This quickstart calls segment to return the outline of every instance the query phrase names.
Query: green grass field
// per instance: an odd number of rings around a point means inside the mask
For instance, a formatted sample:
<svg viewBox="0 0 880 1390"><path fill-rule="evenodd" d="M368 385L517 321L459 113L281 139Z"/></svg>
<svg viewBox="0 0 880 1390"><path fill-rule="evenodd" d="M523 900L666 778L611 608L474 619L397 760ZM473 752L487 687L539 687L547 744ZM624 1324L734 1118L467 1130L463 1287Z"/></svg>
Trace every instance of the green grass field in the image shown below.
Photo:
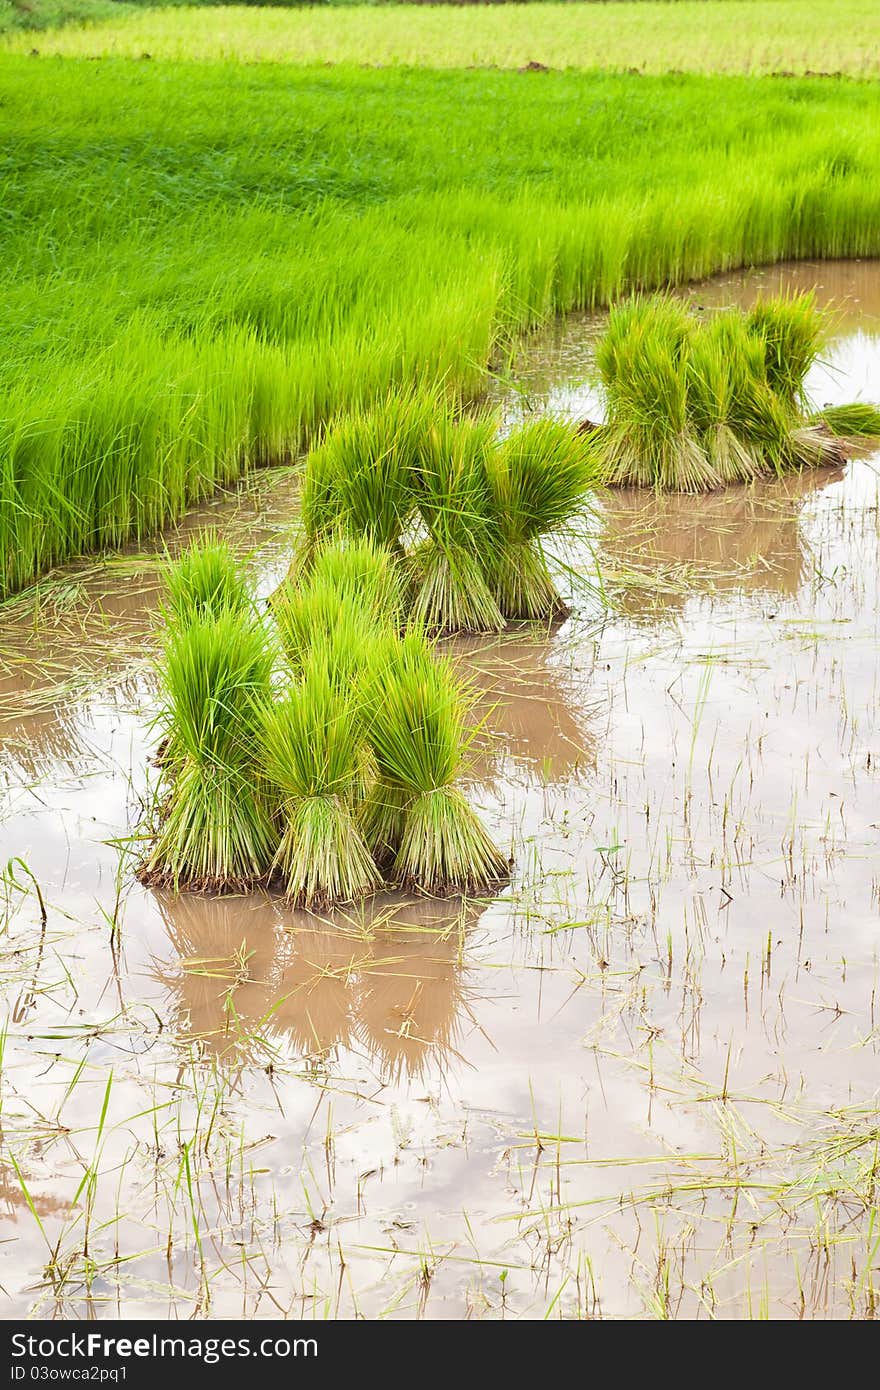
<svg viewBox="0 0 880 1390"><path fill-rule="evenodd" d="M618 25L603 60L622 67L627 24L666 25L688 44L693 66L713 65L704 18L733 23L762 68L768 15L805 17L814 16L804 66L828 65L822 25L867 43L867 7L732 1L696 5L676 4L357 9L148 11L91 28L14 36L0 55L4 350L0 381L0 587L8 593L65 557L149 532L223 481L301 447L328 418L396 382L443 378L450 390L475 395L498 343L549 314L608 301L627 286L678 282L730 266L794 256L874 255L880 252L880 129L877 87L869 82L718 76L466 70L443 65L476 61L519 62L516 33L534 32L574 62L595 62L590 25ZM441 70L300 65L354 55L379 62L364 34L384 36L386 58L429 57ZM116 45L135 56L88 61L83 55Z"/></svg>

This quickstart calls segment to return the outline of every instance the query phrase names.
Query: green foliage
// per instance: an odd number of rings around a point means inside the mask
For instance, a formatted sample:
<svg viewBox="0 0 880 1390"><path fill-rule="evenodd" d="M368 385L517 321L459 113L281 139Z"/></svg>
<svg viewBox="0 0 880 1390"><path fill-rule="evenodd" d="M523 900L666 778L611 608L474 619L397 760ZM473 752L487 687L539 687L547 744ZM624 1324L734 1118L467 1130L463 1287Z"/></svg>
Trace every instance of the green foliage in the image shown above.
<svg viewBox="0 0 880 1390"><path fill-rule="evenodd" d="M157 837L141 871L147 883L207 890L223 890L246 887L265 875L275 846L268 800L256 772L257 748L263 713L271 694L271 656L261 627L239 613L226 610L216 617L197 617L169 632L160 672L163 703L160 722L175 751L169 766L171 782Z"/></svg>
<svg viewBox="0 0 880 1390"><path fill-rule="evenodd" d="M283 830L271 870L281 878L287 900L298 906L325 907L335 902L349 902L379 887L381 880L353 815L352 801L360 774L364 722L351 685L343 689L337 679L336 652L328 653L319 641L312 648L299 681L265 713L260 750L264 773L280 798Z"/></svg>
<svg viewBox="0 0 880 1390"><path fill-rule="evenodd" d="M239 566L228 544L205 532L194 540L175 562L169 564L167 572L166 618L182 626L196 619L214 619L226 612L245 614L252 609L251 596L241 574Z"/></svg>
<svg viewBox="0 0 880 1390"><path fill-rule="evenodd" d="M516 430L499 446L487 452L486 465L490 496L490 534L483 555L483 563L492 593L505 619L548 619L564 608L549 571L541 542L550 534L562 534L588 513L587 493L598 477L593 448L585 436L575 433L569 426L545 419Z"/></svg>
<svg viewBox="0 0 880 1390"><path fill-rule="evenodd" d="M164 748L154 843L141 871L146 883L220 891L241 888L259 880L279 883L289 903L312 910L354 900L381 887L382 874L435 891L491 886L506 867L456 785L466 744L464 691L423 631L399 632L399 577L391 556L370 542L337 543L317 555L306 579L286 580L272 600L272 621L280 642L274 643L253 609L215 601L229 575L229 558L207 539L183 555L170 572L166 648L160 671ZM436 837L427 835L433 817L437 818Z"/></svg>
<svg viewBox="0 0 880 1390"><path fill-rule="evenodd" d="M814 422L826 425L833 434L842 438L859 437L867 439L880 439L880 408L869 403L856 402L849 404L826 407L812 418Z"/></svg>
<svg viewBox="0 0 880 1390"><path fill-rule="evenodd" d="M839 448L822 432L809 426L804 416L804 377L818 354L823 327L812 295L761 301L747 314L727 311L708 319L698 319L669 295L637 296L614 309L596 355L607 399L607 424L591 437L606 481L613 485L636 485L687 492L704 491L726 483L748 481L758 475L838 460Z"/></svg>
<svg viewBox="0 0 880 1390"><path fill-rule="evenodd" d="M10 593L65 558L149 534L220 485L318 441L334 418L417 382L465 399L479 393L498 343L552 313L610 302L628 288L653 288L740 264L800 256L871 255L880 251L880 145L876 90L870 84L564 73L326 69L178 62L213 40L204 16L157 12L142 16L157 44L128 22L91 31L68 29L39 48L88 52L132 34L132 59L57 60L0 54L2 69L4 355L0 370L0 594ZM357 473L350 491L351 516L369 495L371 478ZM258 28L273 18L254 8L242 20ZM384 504L392 517L405 500L392 490Z"/></svg>

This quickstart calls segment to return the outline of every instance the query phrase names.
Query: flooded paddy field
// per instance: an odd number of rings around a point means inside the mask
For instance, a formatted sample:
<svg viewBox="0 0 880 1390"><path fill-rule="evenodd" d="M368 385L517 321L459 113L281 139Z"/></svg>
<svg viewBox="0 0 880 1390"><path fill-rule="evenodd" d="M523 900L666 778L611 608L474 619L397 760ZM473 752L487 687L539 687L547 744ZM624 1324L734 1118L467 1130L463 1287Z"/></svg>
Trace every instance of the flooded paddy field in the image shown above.
<svg viewBox="0 0 880 1390"><path fill-rule="evenodd" d="M605 1317L873 1317L880 1283L880 1235L876 1222L880 949L878 458L863 454L840 468L695 498L622 493L601 498L584 571L604 587L604 604L576 594L573 616L550 634L526 629L455 648L478 688L485 724L468 791L516 862L512 884L490 903L380 896L366 908L320 918L290 911L269 894L225 899L148 892L132 874L155 740L150 669L161 589L159 549L59 571L1 610L0 722L6 919L0 947L9 1014L3 1039L0 1279L6 1316ZM880 395L880 273L875 263L807 265L725 277L689 292L708 308L746 301L763 287L812 286L835 311L835 336L810 386L816 404ZM598 406L589 370L596 320L570 320L528 340L494 388L510 420L537 410L582 417ZM287 469L203 510L166 541L173 548L211 519L243 550L266 594L286 567L297 482Z"/></svg>

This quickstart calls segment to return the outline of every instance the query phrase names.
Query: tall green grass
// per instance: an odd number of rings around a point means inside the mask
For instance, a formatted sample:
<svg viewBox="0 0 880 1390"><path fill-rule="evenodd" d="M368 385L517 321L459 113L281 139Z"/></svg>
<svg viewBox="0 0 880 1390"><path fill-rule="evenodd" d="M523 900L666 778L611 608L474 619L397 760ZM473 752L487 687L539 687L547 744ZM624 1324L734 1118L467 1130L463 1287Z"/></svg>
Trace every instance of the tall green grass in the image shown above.
<svg viewBox="0 0 880 1390"><path fill-rule="evenodd" d="M413 384L465 399L480 393L489 361L517 333L552 313L607 303L628 288L651 288L734 266L792 256L871 255L880 251L880 125L874 86L742 79L640 78L557 72L536 82L502 72L370 72L114 61L55 63L0 55L0 135L5 173L0 284L4 310L4 354L0 370L0 593L10 593L59 561L151 532L213 489L318 440L329 421Z"/></svg>

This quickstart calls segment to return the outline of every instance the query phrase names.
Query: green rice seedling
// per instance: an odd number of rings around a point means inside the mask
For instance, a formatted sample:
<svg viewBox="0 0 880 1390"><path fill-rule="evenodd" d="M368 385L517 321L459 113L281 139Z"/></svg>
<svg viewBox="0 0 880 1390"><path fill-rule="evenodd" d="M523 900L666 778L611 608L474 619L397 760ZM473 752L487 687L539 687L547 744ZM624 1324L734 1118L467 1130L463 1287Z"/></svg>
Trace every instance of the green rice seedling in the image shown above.
<svg viewBox="0 0 880 1390"><path fill-rule="evenodd" d="M586 491L596 476L593 449L585 436L573 433L567 425L548 420L541 420L518 429L501 444L485 453L490 495L490 533L483 561L490 589L504 618L549 620L566 610L550 573L541 541L550 533L560 533L587 509Z"/></svg>
<svg viewBox="0 0 880 1390"><path fill-rule="evenodd" d="M371 810L373 828L384 821L388 851L394 850L393 873L398 882L435 894L484 890L508 877L509 866L457 785L468 743L466 695L448 660L438 657L422 634L412 632L379 655L370 677L369 736L380 781Z"/></svg>
<svg viewBox="0 0 880 1390"><path fill-rule="evenodd" d="M428 534L413 550L410 560L414 585L413 618L417 625L434 634L494 632L504 629L504 618L486 580L483 563L492 539L492 504L487 472L487 456L494 446L495 422L490 416L481 420L454 422L448 417L439 419L425 442L416 476L418 508Z"/></svg>
<svg viewBox="0 0 880 1390"><path fill-rule="evenodd" d="M263 770L281 802L282 836L271 868L282 884L288 903L313 910L355 900L380 887L381 880L356 819L352 805L362 769L363 716L352 687L342 690L336 678L335 659L319 640L311 652L299 683L280 701L267 708L263 721L261 748Z"/></svg>
<svg viewBox="0 0 880 1390"><path fill-rule="evenodd" d="M291 670L297 676L301 675L316 649L321 648L337 683L343 688L359 675L377 638L377 625L372 613L353 596L341 593L333 583L315 579L304 586L285 585L273 598L272 610L282 649Z"/></svg>
<svg viewBox="0 0 880 1390"><path fill-rule="evenodd" d="M862 401L853 403L827 407L810 417L810 423L827 427L833 435L844 438L880 439L880 407Z"/></svg>
<svg viewBox="0 0 880 1390"><path fill-rule="evenodd" d="M604 480L611 485L633 485L698 492L717 486L721 479L689 426L686 364L695 327L684 306L666 294L647 298L638 295L611 310L606 334L598 346L596 360L607 398L607 424L598 434L603 463Z"/></svg>
<svg viewBox="0 0 880 1390"><path fill-rule="evenodd" d="M331 586L343 600L350 599L366 610L378 624L398 628L403 623L405 602L405 587L400 565L391 550L377 544L367 536L326 545L316 556L310 581L316 585L325 584Z"/></svg>
<svg viewBox="0 0 880 1390"><path fill-rule="evenodd" d="M364 538L402 557L401 537L414 517L413 477L433 415L441 407L435 392L390 392L375 405L354 412L337 421L321 445L310 454L306 466L302 499L303 542L299 551L308 567L319 546L337 537Z"/></svg>
<svg viewBox="0 0 880 1390"><path fill-rule="evenodd" d="M142 867L141 877L147 884L204 891L228 891L245 888L266 875L277 842L268 798L255 768L262 715L271 693L271 657L262 628L236 612L226 611L213 618L199 617L169 635L160 672L163 702L160 723L175 747L174 774L154 844Z"/></svg>
<svg viewBox="0 0 880 1390"><path fill-rule="evenodd" d="M721 315L703 324L691 337L685 362L688 416L691 427L709 458L713 471L721 483L744 482L757 476L767 468L759 443L742 428L742 413L746 402L754 397L756 382L763 372L763 359L760 348L748 334L741 315Z"/></svg>
<svg viewBox="0 0 880 1390"><path fill-rule="evenodd" d="M772 391L792 408L802 407L804 383L807 373L816 360L823 342L823 320L816 307L814 292L775 296L760 299L745 317L746 328L762 345L767 383Z"/></svg>
<svg viewBox="0 0 880 1390"><path fill-rule="evenodd" d="M761 474L839 461L840 450L825 432L804 421L803 381L821 343L821 327L811 295L762 301L747 315L730 312L699 322L666 295L650 299L636 298L612 313L597 358L608 398L608 424L593 435L609 484L632 484L694 493L727 483L748 481Z"/></svg>
<svg viewBox="0 0 880 1390"><path fill-rule="evenodd" d="M231 548L208 532L204 532L174 561L169 564L166 575L166 617L170 624L184 624L196 619L217 617L226 612L248 613L252 606L251 597Z"/></svg>

